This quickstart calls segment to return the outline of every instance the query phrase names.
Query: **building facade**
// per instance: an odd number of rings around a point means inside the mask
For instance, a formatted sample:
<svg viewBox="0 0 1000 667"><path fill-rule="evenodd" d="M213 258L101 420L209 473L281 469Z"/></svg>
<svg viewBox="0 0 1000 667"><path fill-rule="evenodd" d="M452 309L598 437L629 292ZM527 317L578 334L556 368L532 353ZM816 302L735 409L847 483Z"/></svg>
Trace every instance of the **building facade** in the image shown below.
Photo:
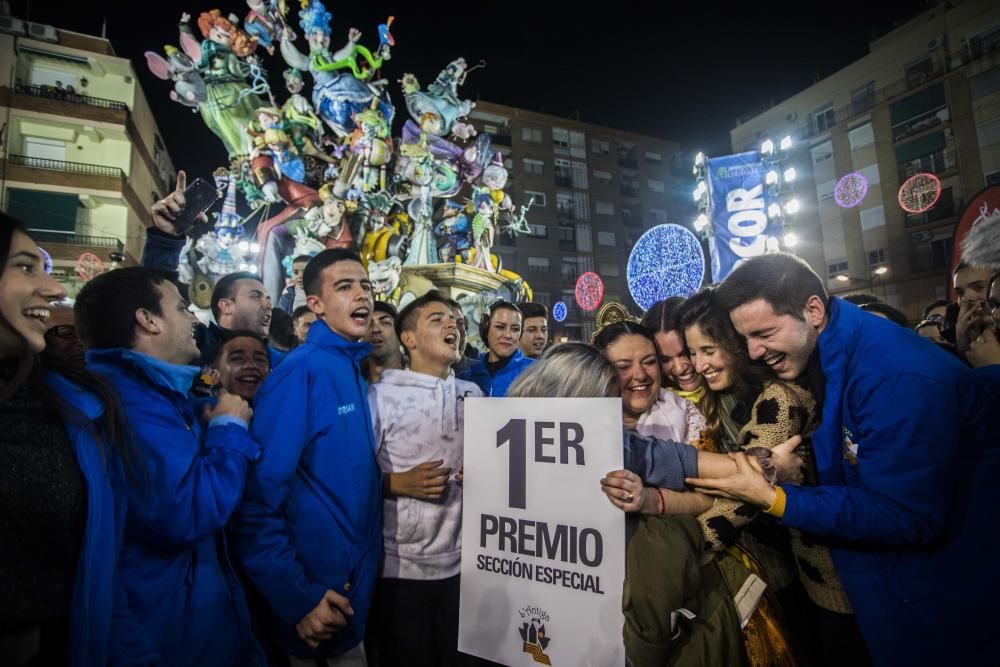
<svg viewBox="0 0 1000 667"><path fill-rule="evenodd" d="M762 141L791 135L797 144L791 159L798 175L795 193L801 205L794 224L799 243L793 250L825 278L832 294L872 291L916 321L926 304L947 295L954 225L963 205L988 184L1000 182L1000 4L986 0L967 0L937 5L870 43L868 55L759 115L738 121L730 136L734 152L759 149ZM901 185L918 173L932 174L940 181L941 195L928 211L909 214L898 202ZM845 175L857 172L864 176L869 188L860 204L850 208L836 185Z"/></svg>
<svg viewBox="0 0 1000 667"><path fill-rule="evenodd" d="M615 300L628 304L633 313L641 312L630 297L626 277L626 263L633 244L650 227L664 223L689 224L694 214L690 199L690 167L680 158L680 146L674 142L488 102L479 102L469 117L478 130L492 134L494 147L501 151L510 176L508 188L516 207L535 199L527 217L532 233L513 238L501 234L494 249L506 267L523 276L533 288L535 301L550 307L560 300L568 306L565 322L550 321L553 339L590 340L595 313L580 310L573 296L578 275L593 270L605 283L603 302Z"/></svg>
<svg viewBox="0 0 1000 667"><path fill-rule="evenodd" d="M27 223L41 246L53 256L53 273L74 295L86 275L117 265L136 264L141 252L151 202L173 190L175 172L130 60L115 56L109 40L29 23L7 16L0 18L0 101L2 106L3 144L0 163L0 200L5 211Z"/></svg>

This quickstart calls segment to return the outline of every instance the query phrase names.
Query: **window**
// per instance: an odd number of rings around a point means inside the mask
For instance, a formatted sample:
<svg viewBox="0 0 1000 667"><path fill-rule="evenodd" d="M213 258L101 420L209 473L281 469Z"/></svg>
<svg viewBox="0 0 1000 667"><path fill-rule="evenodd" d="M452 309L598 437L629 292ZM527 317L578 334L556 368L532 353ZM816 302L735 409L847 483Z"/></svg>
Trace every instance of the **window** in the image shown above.
<svg viewBox="0 0 1000 667"><path fill-rule="evenodd" d="M886 260L886 255L884 247L878 249L866 252L866 260L868 265L869 271L871 271L885 264Z"/></svg>
<svg viewBox="0 0 1000 667"><path fill-rule="evenodd" d="M527 175L537 175L539 176L544 174L544 162L545 161L527 158L522 159L524 173Z"/></svg>
<svg viewBox="0 0 1000 667"><path fill-rule="evenodd" d="M653 164L657 164L657 165L662 163L662 157L660 153L656 152L650 152L648 151L644 153L645 162Z"/></svg>
<svg viewBox="0 0 1000 667"><path fill-rule="evenodd" d="M586 158L586 146L584 133L570 130L569 135L570 155L575 157Z"/></svg>
<svg viewBox="0 0 1000 667"><path fill-rule="evenodd" d="M522 127L522 141L541 143L543 140L543 134L541 129L528 127Z"/></svg>
<svg viewBox="0 0 1000 667"><path fill-rule="evenodd" d="M528 226L530 231L528 235L533 238L548 238L548 227L543 224L535 224L529 223Z"/></svg>
<svg viewBox="0 0 1000 667"><path fill-rule="evenodd" d="M882 226L886 224L884 213L884 206L880 205L869 208L860 210L860 216L862 229L867 230Z"/></svg>
<svg viewBox="0 0 1000 667"><path fill-rule="evenodd" d="M533 301L540 304L545 305L548 309L551 305L551 298L548 292L537 292L537 291L533 293Z"/></svg>
<svg viewBox="0 0 1000 667"><path fill-rule="evenodd" d="M499 131L498 126L490 124L483 124L483 132L487 133L491 135L496 135Z"/></svg>
<svg viewBox="0 0 1000 667"><path fill-rule="evenodd" d="M25 223L29 230L73 234L76 230L76 220L79 198L78 194L63 194L44 191L9 188L7 192L7 213Z"/></svg>
<svg viewBox="0 0 1000 667"><path fill-rule="evenodd" d="M526 201L534 198L534 202L532 206L542 208L546 207L546 194L542 192L538 192L529 190L524 190L524 197Z"/></svg>
<svg viewBox="0 0 1000 667"><path fill-rule="evenodd" d="M620 167L631 169L638 169L638 164L636 153L636 147L634 143L618 141L616 143L617 161Z"/></svg>
<svg viewBox="0 0 1000 667"><path fill-rule="evenodd" d="M979 146L982 148L995 145L1000 145L1000 119L999 119L976 126Z"/></svg>
<svg viewBox="0 0 1000 667"><path fill-rule="evenodd" d="M568 130L561 128L552 128L552 142L554 149L557 153L568 153L570 149L570 139Z"/></svg>
<svg viewBox="0 0 1000 667"><path fill-rule="evenodd" d="M574 161L570 164L571 168L572 184L574 188L583 189L588 189L589 186L586 163Z"/></svg>
<svg viewBox="0 0 1000 667"><path fill-rule="evenodd" d="M832 280L836 278L836 276L847 273L848 269L848 263L846 258L836 260L828 264L828 279Z"/></svg>
<svg viewBox="0 0 1000 667"><path fill-rule="evenodd" d="M612 181L612 175L609 171L595 170L592 173L594 180L599 182L603 184L610 184Z"/></svg>
<svg viewBox="0 0 1000 667"><path fill-rule="evenodd" d="M985 175L985 183L987 186L994 185L1000 185L1000 171L996 171Z"/></svg>
<svg viewBox="0 0 1000 667"><path fill-rule="evenodd" d="M23 138L24 146L24 156L44 160L65 161L66 143L64 140L60 140L38 137L26 136Z"/></svg>
<svg viewBox="0 0 1000 667"><path fill-rule="evenodd" d="M930 80L935 76L936 70L932 59L930 55L910 64L905 67L905 78L909 87L911 88L919 86Z"/></svg>
<svg viewBox="0 0 1000 667"><path fill-rule="evenodd" d="M873 107L875 104L874 81L871 81L863 86L851 91L851 116L859 114Z"/></svg>
<svg viewBox="0 0 1000 667"><path fill-rule="evenodd" d="M599 215L614 215L614 203L600 200L595 200L595 213Z"/></svg>
<svg viewBox="0 0 1000 667"><path fill-rule="evenodd" d="M617 277L620 275L618 263L612 262L601 262L599 266L600 275L607 277Z"/></svg>
<svg viewBox="0 0 1000 667"><path fill-rule="evenodd" d="M659 224L664 224L668 223L668 214L666 210L662 209L657 209L649 209L649 213L650 217L654 223Z"/></svg>
<svg viewBox="0 0 1000 667"><path fill-rule="evenodd" d="M576 224L576 235L577 251L585 253L589 253L593 252L593 243L591 233L591 226L588 224ZM592 258L586 255L578 258L578 262L583 266L589 261L592 262Z"/></svg>
<svg viewBox="0 0 1000 667"><path fill-rule="evenodd" d="M817 134L826 131L833 127L835 124L834 110L832 104L828 104L814 111L814 121Z"/></svg>
<svg viewBox="0 0 1000 667"><path fill-rule="evenodd" d="M572 173L571 164L569 160L558 158L554 159L554 172L556 185L562 187L572 187Z"/></svg>
<svg viewBox="0 0 1000 667"><path fill-rule="evenodd" d="M569 193L559 192L556 196L557 211L560 216L572 219L576 217L573 202L573 196Z"/></svg>
<svg viewBox="0 0 1000 667"><path fill-rule="evenodd" d="M602 155L606 155L610 153L610 142L603 140L596 139L592 139L591 146L591 151L596 154Z"/></svg>
<svg viewBox="0 0 1000 667"><path fill-rule="evenodd" d="M968 42L970 54L972 58L977 58L1000 47L1000 25L995 25L969 38Z"/></svg>
<svg viewBox="0 0 1000 667"><path fill-rule="evenodd" d="M658 180L647 180L647 186L650 191L661 194L665 192L665 186L663 182Z"/></svg>
<svg viewBox="0 0 1000 667"><path fill-rule="evenodd" d="M832 159L833 155L832 146L832 142L826 141L811 148L812 159L814 163L818 165L827 160Z"/></svg>
<svg viewBox="0 0 1000 667"><path fill-rule="evenodd" d="M834 198L834 192L837 180L830 180L816 185L817 196L819 201L826 201Z"/></svg>
<svg viewBox="0 0 1000 667"><path fill-rule="evenodd" d="M614 232L598 231L598 245L603 246L612 247L616 247L616 236Z"/></svg>
<svg viewBox="0 0 1000 667"><path fill-rule="evenodd" d="M550 267L549 258L545 257L537 257L529 256L527 260L528 271L535 273L547 273Z"/></svg>
<svg viewBox="0 0 1000 667"><path fill-rule="evenodd" d="M870 185L875 185L880 183L880 174L877 163L874 163L859 170L858 171L863 175Z"/></svg>
<svg viewBox="0 0 1000 667"><path fill-rule="evenodd" d="M564 257L561 258L560 274L563 281L569 283L573 283L577 279L579 272L579 268L575 257Z"/></svg>
<svg viewBox="0 0 1000 667"><path fill-rule="evenodd" d="M911 233L911 267L913 271L925 271L937 269L944 269L950 265L953 247L952 228L938 228L940 229L915 232Z"/></svg>
<svg viewBox="0 0 1000 667"><path fill-rule="evenodd" d="M588 194L584 192L573 192L573 205L577 219L590 220L590 207Z"/></svg>
<svg viewBox="0 0 1000 667"><path fill-rule="evenodd" d="M874 138L872 124L869 122L857 127L849 130L848 133L849 142L852 150L856 150L862 147L870 145L874 143Z"/></svg>

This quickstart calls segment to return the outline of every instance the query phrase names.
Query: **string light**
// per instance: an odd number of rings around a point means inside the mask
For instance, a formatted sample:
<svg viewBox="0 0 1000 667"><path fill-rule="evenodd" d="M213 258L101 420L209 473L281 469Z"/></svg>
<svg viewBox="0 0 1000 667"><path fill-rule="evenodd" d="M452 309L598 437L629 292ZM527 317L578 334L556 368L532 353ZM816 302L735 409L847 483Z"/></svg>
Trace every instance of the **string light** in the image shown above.
<svg viewBox="0 0 1000 667"><path fill-rule="evenodd" d="M834 193L835 202L842 208L851 208L860 204L866 195L869 187L868 179L861 172L852 172L842 177L835 186Z"/></svg>
<svg viewBox="0 0 1000 667"><path fill-rule="evenodd" d="M567 306L564 302L560 301L554 304L552 312L554 319L558 322L562 322L566 319L568 310Z"/></svg>
<svg viewBox="0 0 1000 667"><path fill-rule="evenodd" d="M908 179L900 188L898 195L898 201L902 209L909 213L923 213L934 206L941 194L942 188L939 180L935 175L927 173L919 173Z"/></svg>
<svg viewBox="0 0 1000 667"><path fill-rule="evenodd" d="M671 224L663 224L652 228L643 234L634 245L627 264L627 278L630 292L637 305L646 310L658 301L673 296L688 296L696 291L704 281L705 263L701 246L696 236L683 226Z"/></svg>
<svg viewBox="0 0 1000 667"><path fill-rule="evenodd" d="M594 272L585 272L578 277L575 288L575 298L576 302L581 309L588 312L596 310L602 300L604 292L604 284L600 277Z"/></svg>

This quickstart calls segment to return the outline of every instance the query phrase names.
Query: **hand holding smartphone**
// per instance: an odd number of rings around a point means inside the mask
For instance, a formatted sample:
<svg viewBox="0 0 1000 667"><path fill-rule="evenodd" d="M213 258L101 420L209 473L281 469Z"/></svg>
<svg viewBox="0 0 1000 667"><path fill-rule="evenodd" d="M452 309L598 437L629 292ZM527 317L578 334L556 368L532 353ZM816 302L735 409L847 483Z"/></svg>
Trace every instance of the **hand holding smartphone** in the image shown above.
<svg viewBox="0 0 1000 667"><path fill-rule="evenodd" d="M174 225L178 232L186 234L194 227L199 216L206 212L222 196L217 189L211 184L199 177L183 190L184 210L174 219Z"/></svg>

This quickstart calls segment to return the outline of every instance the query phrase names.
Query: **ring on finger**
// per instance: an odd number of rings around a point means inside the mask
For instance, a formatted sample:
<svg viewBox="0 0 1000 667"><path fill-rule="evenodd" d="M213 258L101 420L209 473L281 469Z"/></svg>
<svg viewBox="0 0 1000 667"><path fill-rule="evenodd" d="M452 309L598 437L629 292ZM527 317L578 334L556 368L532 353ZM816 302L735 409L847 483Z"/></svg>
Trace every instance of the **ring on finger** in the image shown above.
<svg viewBox="0 0 1000 667"><path fill-rule="evenodd" d="M634 498L633 494L631 493L627 493L625 500L628 504L629 503L633 502Z"/></svg>

